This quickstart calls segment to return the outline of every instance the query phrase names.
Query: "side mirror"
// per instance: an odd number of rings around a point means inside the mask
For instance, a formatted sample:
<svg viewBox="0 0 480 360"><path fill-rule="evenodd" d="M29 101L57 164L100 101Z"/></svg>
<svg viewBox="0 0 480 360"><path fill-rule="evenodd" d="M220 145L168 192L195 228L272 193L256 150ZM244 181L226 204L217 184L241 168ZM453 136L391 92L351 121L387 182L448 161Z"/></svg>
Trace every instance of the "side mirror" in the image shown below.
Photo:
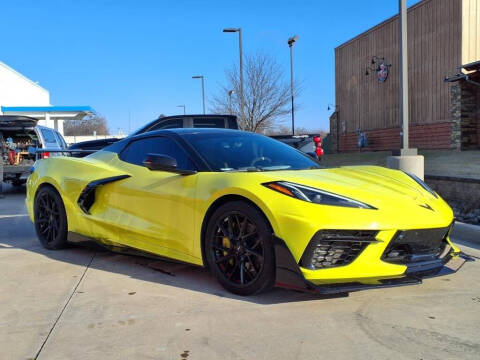
<svg viewBox="0 0 480 360"><path fill-rule="evenodd" d="M176 159L166 155L158 154L153 154L149 153L144 159L143 163L149 170L156 171L163 171L176 173L184 175L191 175L197 172L193 170L186 170L178 169Z"/></svg>

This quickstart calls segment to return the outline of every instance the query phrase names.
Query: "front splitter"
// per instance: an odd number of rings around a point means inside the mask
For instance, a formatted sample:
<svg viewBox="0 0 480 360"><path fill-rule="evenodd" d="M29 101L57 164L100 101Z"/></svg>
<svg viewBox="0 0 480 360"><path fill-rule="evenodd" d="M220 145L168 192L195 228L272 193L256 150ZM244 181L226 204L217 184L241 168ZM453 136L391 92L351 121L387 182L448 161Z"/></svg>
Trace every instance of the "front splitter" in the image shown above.
<svg viewBox="0 0 480 360"><path fill-rule="evenodd" d="M373 289L384 288L422 284L422 279L452 274L459 270L468 259L466 255L451 253L444 257L433 262L418 264L413 264L409 266L406 273L401 277L397 278L379 279L374 283L351 282L345 283L322 284L320 285L311 283L305 279L300 269L283 240L273 236L276 259L276 279L275 286L327 295Z"/></svg>

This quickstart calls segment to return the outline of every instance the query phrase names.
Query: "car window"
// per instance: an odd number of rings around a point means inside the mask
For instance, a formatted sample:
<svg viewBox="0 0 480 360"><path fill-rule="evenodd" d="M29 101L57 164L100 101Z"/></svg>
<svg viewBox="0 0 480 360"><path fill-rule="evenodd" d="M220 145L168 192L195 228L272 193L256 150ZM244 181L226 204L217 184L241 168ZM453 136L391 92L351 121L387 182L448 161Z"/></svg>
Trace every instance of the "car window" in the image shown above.
<svg viewBox="0 0 480 360"><path fill-rule="evenodd" d="M225 120L222 118L194 118L193 121L193 127L196 128L225 128Z"/></svg>
<svg viewBox="0 0 480 360"><path fill-rule="evenodd" d="M145 138L133 141L122 151L120 157L123 161L142 166L145 158L149 153L156 154L166 155L176 159L178 168L184 170L196 170L194 165L190 160L186 152L172 139L165 137L151 137L149 138Z"/></svg>
<svg viewBox="0 0 480 360"><path fill-rule="evenodd" d="M231 129L238 129L238 125L237 120L236 118L229 117L231 118L228 118L228 122L229 126L227 126Z"/></svg>
<svg viewBox="0 0 480 360"><path fill-rule="evenodd" d="M252 171L295 170L316 168L320 168L320 165L307 155L283 143L265 136L241 131L233 131L231 132L218 132L202 134L194 133L187 133L182 135L195 149L214 171Z"/></svg>
<svg viewBox="0 0 480 360"><path fill-rule="evenodd" d="M183 128L183 119L168 119L170 120L161 121L157 124L156 124L147 131L150 131L163 129L182 128Z"/></svg>
<svg viewBox="0 0 480 360"><path fill-rule="evenodd" d="M52 144L57 144L57 142L53 131L48 129L41 128L41 133L45 143Z"/></svg>
<svg viewBox="0 0 480 360"><path fill-rule="evenodd" d="M56 131L54 133L58 143L62 149L66 149L67 147L66 143L61 134Z"/></svg>

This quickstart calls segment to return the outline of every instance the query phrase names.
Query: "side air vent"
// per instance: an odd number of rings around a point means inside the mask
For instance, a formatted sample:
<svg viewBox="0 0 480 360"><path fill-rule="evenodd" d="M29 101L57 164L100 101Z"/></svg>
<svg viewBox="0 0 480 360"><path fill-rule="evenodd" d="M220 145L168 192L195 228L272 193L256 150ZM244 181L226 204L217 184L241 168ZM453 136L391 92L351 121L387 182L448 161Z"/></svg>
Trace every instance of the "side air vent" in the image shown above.
<svg viewBox="0 0 480 360"><path fill-rule="evenodd" d="M314 236L307 247L300 261L300 266L312 270L329 268L347 265L354 261L370 243L378 241L375 238L379 231L361 230L320 230Z"/></svg>
<svg viewBox="0 0 480 360"><path fill-rule="evenodd" d="M87 185L83 190L78 199L77 202L79 206L86 214L90 214L90 210L93 205L95 201L95 193L98 186L121 180L130 177L130 175L122 175L96 180L91 182L87 184Z"/></svg>

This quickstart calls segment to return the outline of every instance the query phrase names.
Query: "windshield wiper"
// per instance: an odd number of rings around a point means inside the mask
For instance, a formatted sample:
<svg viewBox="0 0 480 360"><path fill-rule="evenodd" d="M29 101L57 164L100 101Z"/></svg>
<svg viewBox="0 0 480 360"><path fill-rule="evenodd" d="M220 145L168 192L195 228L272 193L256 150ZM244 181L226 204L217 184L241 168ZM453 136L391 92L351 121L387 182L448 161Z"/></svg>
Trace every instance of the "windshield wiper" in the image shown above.
<svg viewBox="0 0 480 360"><path fill-rule="evenodd" d="M261 167L259 168L263 171L276 171L292 169L290 165L274 165L276 166L271 166Z"/></svg>
<svg viewBox="0 0 480 360"><path fill-rule="evenodd" d="M226 169L220 171L224 172L258 172L262 171L262 169L255 167L244 167L246 168L241 168L237 169L233 168L230 168Z"/></svg>

